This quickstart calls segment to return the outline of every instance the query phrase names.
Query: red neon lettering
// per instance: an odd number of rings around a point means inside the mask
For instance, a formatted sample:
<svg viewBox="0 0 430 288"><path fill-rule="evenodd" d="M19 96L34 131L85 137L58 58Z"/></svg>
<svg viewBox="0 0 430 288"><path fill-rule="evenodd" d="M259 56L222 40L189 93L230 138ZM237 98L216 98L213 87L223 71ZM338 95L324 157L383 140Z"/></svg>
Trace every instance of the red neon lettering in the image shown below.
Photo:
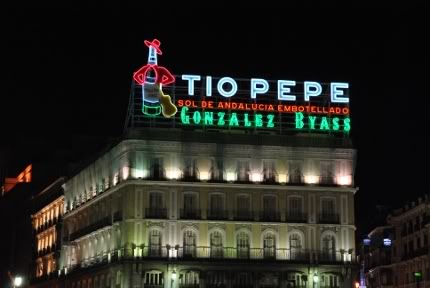
<svg viewBox="0 0 430 288"><path fill-rule="evenodd" d="M184 105L184 101L182 100L178 100L177 105L179 106L177 107L182 107Z"/></svg>
<svg viewBox="0 0 430 288"><path fill-rule="evenodd" d="M303 112L304 111L304 107L303 106L299 106L298 109L299 112Z"/></svg>
<svg viewBox="0 0 430 288"><path fill-rule="evenodd" d="M349 114L349 108L343 108L342 111L343 114Z"/></svg>

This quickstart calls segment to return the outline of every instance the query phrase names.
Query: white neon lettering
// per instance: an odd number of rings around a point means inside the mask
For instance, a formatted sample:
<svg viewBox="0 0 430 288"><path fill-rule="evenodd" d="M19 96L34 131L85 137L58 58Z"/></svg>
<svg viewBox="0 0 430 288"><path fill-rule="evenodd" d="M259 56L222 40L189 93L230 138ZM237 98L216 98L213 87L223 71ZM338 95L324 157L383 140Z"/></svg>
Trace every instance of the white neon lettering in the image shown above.
<svg viewBox="0 0 430 288"><path fill-rule="evenodd" d="M235 95L238 89L236 81L233 78L229 77L224 77L220 79L217 85L217 88L220 95L224 97L231 97ZM225 83L229 83L232 87L230 91L228 92L224 90L223 86Z"/></svg>
<svg viewBox="0 0 430 288"><path fill-rule="evenodd" d="M263 79L256 78L252 78L251 81L251 98L256 98L257 93L259 94L263 94L268 92L269 88L269 85L267 81ZM257 87L258 86L260 87Z"/></svg>
<svg viewBox="0 0 430 288"><path fill-rule="evenodd" d="M344 91L338 89L347 89L349 88L349 84L347 83L343 83L333 82L330 84L331 96L331 101L335 103L349 103L349 98L347 97L338 97L344 95Z"/></svg>
<svg viewBox="0 0 430 288"><path fill-rule="evenodd" d="M206 96L212 96L212 77L210 76L206 76Z"/></svg>
<svg viewBox="0 0 430 288"><path fill-rule="evenodd" d="M191 96L195 95L194 94L194 81L199 81L201 80L201 76L197 75L182 75L182 80L184 80L188 81L188 94Z"/></svg>
<svg viewBox="0 0 430 288"><path fill-rule="evenodd" d="M296 81L284 80L278 80L278 98L279 100L290 101L294 101L296 100L296 96L294 95L288 95L288 93L291 93L291 89L288 87L285 86L294 86L296 85Z"/></svg>
<svg viewBox="0 0 430 288"><path fill-rule="evenodd" d="M306 81L305 83L304 81L304 99L305 101L309 101L311 96L312 97L318 96L321 94L322 90L322 89L321 85L317 82Z"/></svg>

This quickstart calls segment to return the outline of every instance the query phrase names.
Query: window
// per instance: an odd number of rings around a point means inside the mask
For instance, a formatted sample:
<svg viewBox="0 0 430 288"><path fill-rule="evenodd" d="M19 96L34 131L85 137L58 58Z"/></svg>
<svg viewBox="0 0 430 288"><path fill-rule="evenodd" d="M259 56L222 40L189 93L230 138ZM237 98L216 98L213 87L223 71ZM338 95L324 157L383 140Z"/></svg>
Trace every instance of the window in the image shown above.
<svg viewBox="0 0 430 288"><path fill-rule="evenodd" d="M280 219L279 215L277 211L277 201L276 196L272 195L266 195L264 196L263 197L263 212L261 216L261 220L266 221L280 221Z"/></svg>
<svg viewBox="0 0 430 288"><path fill-rule="evenodd" d="M302 162L300 161L289 161L288 164L288 183L295 184L300 184L304 182L302 171Z"/></svg>
<svg viewBox="0 0 430 288"><path fill-rule="evenodd" d="M196 255L196 237L195 232L187 230L189 231L185 231L184 236L184 244L183 242L184 248L183 246L184 252L184 257L195 257Z"/></svg>
<svg viewBox="0 0 430 288"><path fill-rule="evenodd" d="M297 233L292 233L289 238L290 246L290 256L291 260L299 259L300 255L302 251L302 247L301 238L299 234Z"/></svg>
<svg viewBox="0 0 430 288"><path fill-rule="evenodd" d="M210 179L213 181L222 181L224 180L223 163L222 159L213 159L211 160Z"/></svg>
<svg viewBox="0 0 430 288"><path fill-rule="evenodd" d="M235 211L236 215L235 214L235 219L240 220L251 220L252 216L250 210L250 197L247 195L238 195L236 199L236 204L237 210Z"/></svg>
<svg viewBox="0 0 430 288"><path fill-rule="evenodd" d="M324 223L336 223L339 221L338 216L335 212L335 199L331 198L322 198L321 201L321 211L320 220Z"/></svg>
<svg viewBox="0 0 430 288"><path fill-rule="evenodd" d="M152 230L150 231L149 248L149 256L154 257L159 257L161 256L162 240L161 232L158 230Z"/></svg>
<svg viewBox="0 0 430 288"><path fill-rule="evenodd" d="M199 285L199 273L195 271L187 271L185 272L186 273L182 272L179 278L179 284L182 285L194 285L198 287Z"/></svg>
<svg viewBox="0 0 430 288"><path fill-rule="evenodd" d="M249 258L249 251L250 247L249 242L249 238L246 232L240 232L237 236L237 257L240 258Z"/></svg>
<svg viewBox="0 0 430 288"><path fill-rule="evenodd" d="M249 161L247 160L239 160L238 163L237 176L237 180L241 182L249 182L250 180L250 176Z"/></svg>
<svg viewBox="0 0 430 288"><path fill-rule="evenodd" d="M210 208L208 216L211 219L225 219L227 215L224 209L224 195L220 194L211 194L210 197Z"/></svg>
<svg viewBox="0 0 430 288"><path fill-rule="evenodd" d="M153 179L164 179L165 177L165 172L163 168L163 158L159 157L155 157L151 159L150 168L150 178Z"/></svg>
<svg viewBox="0 0 430 288"><path fill-rule="evenodd" d="M197 180L199 177L199 172L197 168L197 159L185 158L184 168L182 178L185 180Z"/></svg>
<svg viewBox="0 0 430 288"><path fill-rule="evenodd" d="M263 245L263 250L264 258L275 258L276 256L276 242L275 235L272 233L268 233L264 236Z"/></svg>
<svg viewBox="0 0 430 288"><path fill-rule="evenodd" d="M182 218L195 219L196 219L200 218L200 214L197 212L199 212L197 208L198 207L197 200L197 194L191 193L185 193L184 196L184 206Z"/></svg>
<svg viewBox="0 0 430 288"><path fill-rule="evenodd" d="M335 260L336 260L336 249L335 236L333 235L328 234L326 235L325 235L322 241L322 254L323 259L332 261Z"/></svg>
<svg viewBox="0 0 430 288"><path fill-rule="evenodd" d="M145 273L145 287L163 287L164 285L164 276L162 272L156 271L150 271Z"/></svg>
<svg viewBox="0 0 430 288"><path fill-rule="evenodd" d="M263 181L268 182L276 182L276 174L275 165L275 161L271 160L264 160L263 163Z"/></svg>
<svg viewBox="0 0 430 288"><path fill-rule="evenodd" d="M147 209L147 213L146 217L155 218L166 218L167 214L167 210L165 208L164 210L163 198L163 194L159 192L151 192L149 195L149 209Z"/></svg>
<svg viewBox="0 0 430 288"><path fill-rule="evenodd" d="M223 242L222 235L219 231L215 231L211 233L210 238L210 254L211 258L222 258L223 256Z"/></svg>
<svg viewBox="0 0 430 288"><path fill-rule="evenodd" d="M335 180L334 171L333 166L334 168L334 163L332 162L321 162L320 165L320 184L325 185L330 185L335 184Z"/></svg>

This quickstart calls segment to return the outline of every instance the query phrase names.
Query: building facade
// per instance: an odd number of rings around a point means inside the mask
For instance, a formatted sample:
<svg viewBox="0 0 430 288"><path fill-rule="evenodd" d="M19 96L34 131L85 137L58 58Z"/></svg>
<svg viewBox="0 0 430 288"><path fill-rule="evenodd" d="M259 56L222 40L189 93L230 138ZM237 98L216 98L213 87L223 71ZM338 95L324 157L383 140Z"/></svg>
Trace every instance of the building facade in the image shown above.
<svg viewBox="0 0 430 288"><path fill-rule="evenodd" d="M39 193L34 197L33 202L34 211L32 215L32 220L34 240L33 245L33 257L31 281L34 288L39 285L47 287L52 287L53 282L57 281L58 271L58 262L60 254L62 226L62 217L64 213L64 193L63 186L65 182L65 178L61 177ZM54 280L47 283L46 280Z"/></svg>
<svg viewBox="0 0 430 288"><path fill-rule="evenodd" d="M356 279L354 207L354 194L353 179L356 154L347 140L325 136L312 137L244 134L152 129L149 133L142 130L129 130L123 140L65 183L65 210L61 254L58 268L64 287L183 287L351 287Z"/></svg>

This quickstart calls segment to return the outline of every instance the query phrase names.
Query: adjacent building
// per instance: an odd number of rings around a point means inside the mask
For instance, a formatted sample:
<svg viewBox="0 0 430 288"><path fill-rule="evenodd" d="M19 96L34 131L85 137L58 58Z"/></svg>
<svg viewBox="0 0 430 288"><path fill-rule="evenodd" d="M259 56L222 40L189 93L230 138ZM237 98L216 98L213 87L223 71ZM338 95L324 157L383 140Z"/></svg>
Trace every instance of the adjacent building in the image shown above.
<svg viewBox="0 0 430 288"><path fill-rule="evenodd" d="M364 252L364 263L367 285L371 287L426 287L430 286L429 248L428 236L429 237L428 215L430 215L428 194L421 198L404 206L403 208L395 210L387 217L385 226L375 228L369 235L369 239L366 239L366 245L363 246Z"/></svg>

